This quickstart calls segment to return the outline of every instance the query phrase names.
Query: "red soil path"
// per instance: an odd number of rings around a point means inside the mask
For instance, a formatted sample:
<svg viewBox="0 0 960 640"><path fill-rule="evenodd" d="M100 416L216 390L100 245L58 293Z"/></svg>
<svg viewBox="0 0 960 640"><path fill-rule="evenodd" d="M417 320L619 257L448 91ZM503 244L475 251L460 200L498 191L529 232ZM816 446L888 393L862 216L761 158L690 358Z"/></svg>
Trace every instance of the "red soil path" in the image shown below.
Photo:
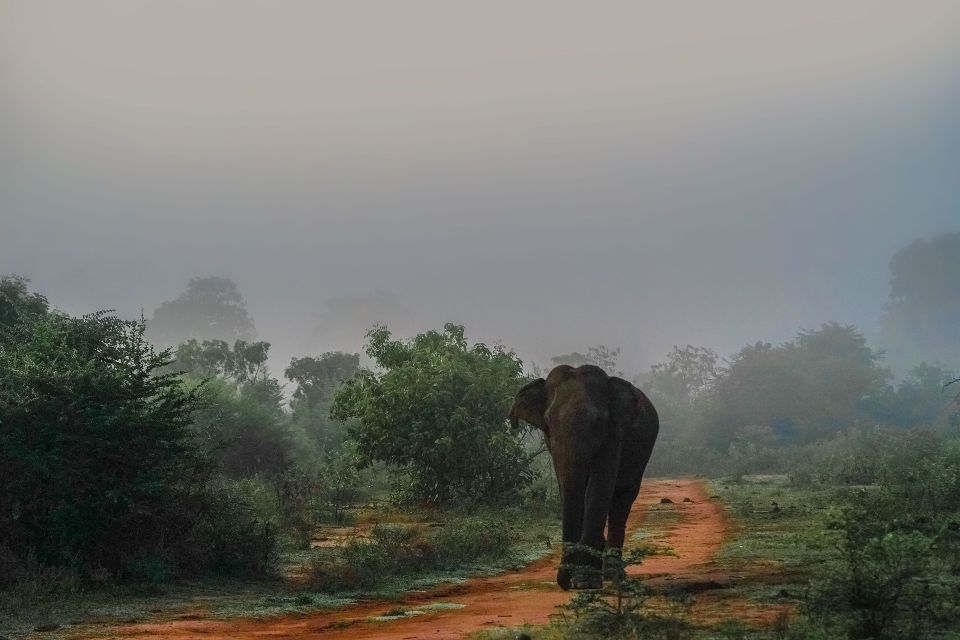
<svg viewBox="0 0 960 640"><path fill-rule="evenodd" d="M515 627L525 624L546 624L558 606L567 602L572 594L561 590L554 583L558 556L554 553L518 571L492 577L476 578L461 584L442 586L424 593L410 594L398 600L362 603L335 610L263 619L201 620L170 620L128 625L95 634L112 638L188 640L196 639L329 638L357 640L455 639L478 630L499 626ZM680 513L680 521L663 534L644 541L670 547L677 556L655 556L647 558L641 566L631 567L631 574L658 576L657 581L672 581L710 585L731 579L710 562L730 531L722 505L710 500L704 482L696 480L652 480L645 482L628 521L628 534L638 529L650 507L666 497L674 502L670 507ZM741 601L721 600L704 593L703 603L694 608L696 618L732 617L767 623L779 612L748 607ZM420 615L384 621L370 620L398 607L408 611L426 607ZM431 609L430 604L453 603L463 606L453 609Z"/></svg>

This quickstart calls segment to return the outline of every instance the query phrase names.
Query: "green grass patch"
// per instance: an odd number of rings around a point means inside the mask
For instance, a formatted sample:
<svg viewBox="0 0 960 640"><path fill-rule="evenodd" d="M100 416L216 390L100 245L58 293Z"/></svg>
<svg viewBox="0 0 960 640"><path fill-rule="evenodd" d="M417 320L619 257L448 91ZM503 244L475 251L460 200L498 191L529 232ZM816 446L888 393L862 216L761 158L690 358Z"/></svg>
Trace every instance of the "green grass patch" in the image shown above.
<svg viewBox="0 0 960 640"><path fill-rule="evenodd" d="M758 565L763 565L765 572L799 576L815 574L818 567L831 561L836 553L833 532L828 529L827 523L831 508L836 502L834 489L793 486L777 478L766 482L737 483L719 480L710 482L711 492L722 500L735 526L735 534L718 553L717 561L734 571L756 572Z"/></svg>

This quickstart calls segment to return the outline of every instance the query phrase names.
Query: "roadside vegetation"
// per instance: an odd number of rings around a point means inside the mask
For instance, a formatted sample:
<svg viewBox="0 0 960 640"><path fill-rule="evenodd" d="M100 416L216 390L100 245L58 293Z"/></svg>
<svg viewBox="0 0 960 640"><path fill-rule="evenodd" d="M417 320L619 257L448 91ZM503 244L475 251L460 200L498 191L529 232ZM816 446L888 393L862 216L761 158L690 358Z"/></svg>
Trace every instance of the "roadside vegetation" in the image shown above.
<svg viewBox="0 0 960 640"><path fill-rule="evenodd" d="M150 319L126 320L106 311L75 318L54 308L21 277L0 279L0 635L100 616L130 620L186 605L201 592L211 615L262 615L327 607L517 566L548 552L559 539L557 484L539 431L512 430L504 418L517 388L542 371L507 348L469 342L464 326L451 324L403 340L381 325L368 331L365 354L330 352L293 357L280 378L269 368L270 342L261 341L236 285L226 278L195 278L180 297L160 305ZM752 602L789 604L791 614L772 628L703 626L684 612L698 596L625 580L614 591L575 598L562 625L529 631L538 637L946 638L960 623L960 417L953 368L937 363L900 364L900 377L856 327L828 322L779 345L756 341L725 359L706 347L677 347L634 380L659 408L662 431L646 476L708 476L739 531L716 561L753 576L760 565L765 579L721 587ZM598 345L552 358L553 364L596 364L619 374L619 349ZM888 334L907 335L919 323L901 304L891 305ZM909 270L894 277L908 291ZM892 265L916 259L922 245Z"/></svg>
<svg viewBox="0 0 960 640"><path fill-rule="evenodd" d="M0 286L0 524L0 633L20 632L84 617L85 603L145 592L183 606L191 594L221 588L234 609L244 608L231 581L243 581L248 605L269 597L309 609L359 595L383 594L485 571L502 570L547 553L556 534L556 492L538 440L529 433L508 431L502 418L517 387L523 383L522 363L508 350L467 343L463 327L449 325L407 341L394 340L383 326L370 331L367 353L376 369L361 369L359 354L331 353L294 358L284 372L292 390L275 378L267 365L270 343L256 340L255 328L233 283L221 278L195 279L181 298L160 307L153 321L120 319L108 311L76 318L55 310L21 278L5 277ZM233 341L201 334L164 346L161 341L193 327L214 327ZM325 530L348 530L326 546Z"/></svg>

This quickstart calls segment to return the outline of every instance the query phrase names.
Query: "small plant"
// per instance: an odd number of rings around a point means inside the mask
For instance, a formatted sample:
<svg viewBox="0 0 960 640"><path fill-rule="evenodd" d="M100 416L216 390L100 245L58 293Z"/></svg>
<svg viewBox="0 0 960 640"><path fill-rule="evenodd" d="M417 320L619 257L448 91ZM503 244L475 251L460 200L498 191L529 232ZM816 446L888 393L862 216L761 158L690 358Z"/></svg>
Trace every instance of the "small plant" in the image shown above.
<svg viewBox="0 0 960 640"><path fill-rule="evenodd" d="M646 556L658 551L648 546L631 549L624 558L618 550L608 550L604 554L577 544L574 550L582 557L602 558L604 576L608 579L602 588L578 591L562 610L573 614L573 620L566 631L570 638L619 638L660 637L677 638L686 628L687 624L675 618L667 618L649 613L643 609L646 602L656 592L641 579L627 575L626 567L640 564ZM597 571L588 567L586 571Z"/></svg>
<svg viewBox="0 0 960 640"><path fill-rule="evenodd" d="M371 529L370 539L354 538L339 549L329 549L318 552L311 564L311 582L318 588L331 592L362 588L370 588L390 577L415 573L433 567L435 563L432 545L415 527L391 524L380 524Z"/></svg>

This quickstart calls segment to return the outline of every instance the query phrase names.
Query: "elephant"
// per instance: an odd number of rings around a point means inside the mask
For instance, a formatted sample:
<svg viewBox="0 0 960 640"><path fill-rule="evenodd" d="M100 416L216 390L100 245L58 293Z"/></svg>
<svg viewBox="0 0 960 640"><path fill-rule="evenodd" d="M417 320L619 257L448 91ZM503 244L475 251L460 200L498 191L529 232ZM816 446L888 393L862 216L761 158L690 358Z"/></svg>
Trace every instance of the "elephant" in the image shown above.
<svg viewBox="0 0 960 640"><path fill-rule="evenodd" d="M562 538L564 550L556 581L562 589L598 588L602 585L601 552L619 554L623 547L627 517L638 494L642 479L659 431L659 418L653 405L643 392L622 378L607 375L600 367L560 365L551 370L546 379L540 378L525 385L518 391L509 413L510 421L516 429L519 418L541 430L557 476L562 504ZM588 567L587 571L574 571L572 567ZM586 546L599 553L583 553Z"/></svg>

